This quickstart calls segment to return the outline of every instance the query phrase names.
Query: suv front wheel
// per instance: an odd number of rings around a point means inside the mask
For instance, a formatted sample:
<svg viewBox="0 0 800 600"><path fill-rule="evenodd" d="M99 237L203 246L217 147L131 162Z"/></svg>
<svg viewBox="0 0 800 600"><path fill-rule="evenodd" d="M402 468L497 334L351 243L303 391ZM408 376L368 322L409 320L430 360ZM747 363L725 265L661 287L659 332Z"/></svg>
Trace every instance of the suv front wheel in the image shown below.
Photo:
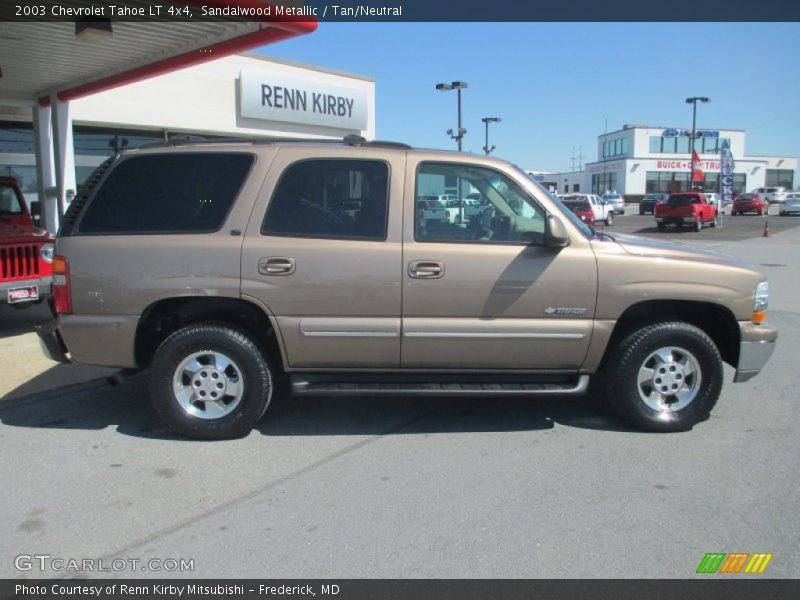
<svg viewBox="0 0 800 600"><path fill-rule="evenodd" d="M273 387L271 370L264 354L256 343L243 331L222 324L197 324L185 327L171 334L159 347L154 358L150 380L150 396L156 412L173 431L191 438L204 439L225 439L241 437L249 433L265 412L271 399Z"/></svg>
<svg viewBox="0 0 800 600"><path fill-rule="evenodd" d="M663 322L646 326L624 337L611 351L604 378L608 400L616 411L624 420L637 427L648 430L666 432L684 431L708 417L720 394L723 374L721 356L716 346L706 333L694 326L683 322Z"/></svg>

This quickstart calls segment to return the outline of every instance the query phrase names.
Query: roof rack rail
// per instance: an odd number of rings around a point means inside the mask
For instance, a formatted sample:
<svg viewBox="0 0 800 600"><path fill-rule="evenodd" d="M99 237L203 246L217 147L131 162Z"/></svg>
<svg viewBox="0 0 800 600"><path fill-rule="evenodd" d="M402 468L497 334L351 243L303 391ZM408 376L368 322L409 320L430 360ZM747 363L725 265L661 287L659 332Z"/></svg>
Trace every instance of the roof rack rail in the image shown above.
<svg viewBox="0 0 800 600"><path fill-rule="evenodd" d="M403 143L377 140L369 141L361 136L351 134L339 139L296 138L290 137L260 137L256 138L248 137L209 138L197 135L181 134L170 137L167 141L154 142L144 145L140 148L152 148L207 144L218 144L233 143L266 145L280 143L307 143L330 144L345 144L353 146L381 147L386 148L411 149L411 146Z"/></svg>

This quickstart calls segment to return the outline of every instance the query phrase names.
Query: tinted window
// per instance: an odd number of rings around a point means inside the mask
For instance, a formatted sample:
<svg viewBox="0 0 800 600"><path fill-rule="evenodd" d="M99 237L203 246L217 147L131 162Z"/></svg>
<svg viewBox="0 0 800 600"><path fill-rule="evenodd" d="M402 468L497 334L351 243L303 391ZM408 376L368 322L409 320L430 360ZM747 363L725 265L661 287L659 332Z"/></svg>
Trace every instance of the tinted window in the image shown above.
<svg viewBox="0 0 800 600"><path fill-rule="evenodd" d="M563 202L570 210L577 211L587 211L591 210L589 203L585 201L564 199Z"/></svg>
<svg viewBox="0 0 800 600"><path fill-rule="evenodd" d="M15 190L14 188L8 185L0 184L0 215L5 214L21 214L23 211Z"/></svg>
<svg viewBox="0 0 800 600"><path fill-rule="evenodd" d="M362 160L332 160L320 159L300 162L289 167L282 176L270 201L261 229L261 234L282 236L382 240L386 240L389 168L385 162Z"/></svg>
<svg viewBox="0 0 800 600"><path fill-rule="evenodd" d="M212 232L220 228L254 160L252 155L228 153L194 153L190 154L168 154L141 156L124 159L109 174L90 202L79 225L79 231L83 233L165 233Z"/></svg>
<svg viewBox="0 0 800 600"><path fill-rule="evenodd" d="M670 196L667 202L668 206L686 206L693 203L699 203L699 197L695 195L687 194L682 195L674 195Z"/></svg>

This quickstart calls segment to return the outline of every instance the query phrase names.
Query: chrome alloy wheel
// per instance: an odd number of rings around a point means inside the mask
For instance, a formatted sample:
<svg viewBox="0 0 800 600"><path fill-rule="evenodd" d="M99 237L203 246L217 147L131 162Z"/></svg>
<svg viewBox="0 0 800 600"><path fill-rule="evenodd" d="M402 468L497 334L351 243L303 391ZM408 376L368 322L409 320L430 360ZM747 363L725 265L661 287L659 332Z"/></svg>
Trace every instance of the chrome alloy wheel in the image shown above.
<svg viewBox="0 0 800 600"><path fill-rule="evenodd" d="M637 385L639 396L649 408L661 413L670 413L678 411L690 405L698 395L702 381L702 375L698 360L693 354L682 348L670 346L660 348L649 355L642 363L638 372Z"/></svg>
<svg viewBox="0 0 800 600"><path fill-rule="evenodd" d="M204 419L219 419L231 413L241 401L244 390L243 372L234 361L222 353L208 350L191 354L175 370L173 378L173 392L180 405L188 414Z"/></svg>

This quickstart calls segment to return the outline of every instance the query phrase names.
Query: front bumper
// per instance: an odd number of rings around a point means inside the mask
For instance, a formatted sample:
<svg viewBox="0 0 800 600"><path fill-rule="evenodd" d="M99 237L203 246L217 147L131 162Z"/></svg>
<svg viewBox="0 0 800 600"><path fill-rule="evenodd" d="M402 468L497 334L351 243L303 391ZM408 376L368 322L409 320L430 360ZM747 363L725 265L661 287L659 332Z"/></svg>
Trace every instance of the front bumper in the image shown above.
<svg viewBox="0 0 800 600"><path fill-rule="evenodd" d="M38 286L39 299L46 299L52 295L52 278L48 276L37 279L4 281L0 285L0 303L7 303L7 294L9 289L19 288L31 286Z"/></svg>
<svg viewBox="0 0 800 600"><path fill-rule="evenodd" d="M774 350L778 333L776 329L766 324L756 325L750 322L739 322L741 337L739 359L734 382L745 382L756 376L768 361Z"/></svg>
<svg viewBox="0 0 800 600"><path fill-rule="evenodd" d="M37 335L39 338L40 346L45 356L55 361L62 363L70 363L71 361L65 344L59 332L55 323L50 323L37 328Z"/></svg>

